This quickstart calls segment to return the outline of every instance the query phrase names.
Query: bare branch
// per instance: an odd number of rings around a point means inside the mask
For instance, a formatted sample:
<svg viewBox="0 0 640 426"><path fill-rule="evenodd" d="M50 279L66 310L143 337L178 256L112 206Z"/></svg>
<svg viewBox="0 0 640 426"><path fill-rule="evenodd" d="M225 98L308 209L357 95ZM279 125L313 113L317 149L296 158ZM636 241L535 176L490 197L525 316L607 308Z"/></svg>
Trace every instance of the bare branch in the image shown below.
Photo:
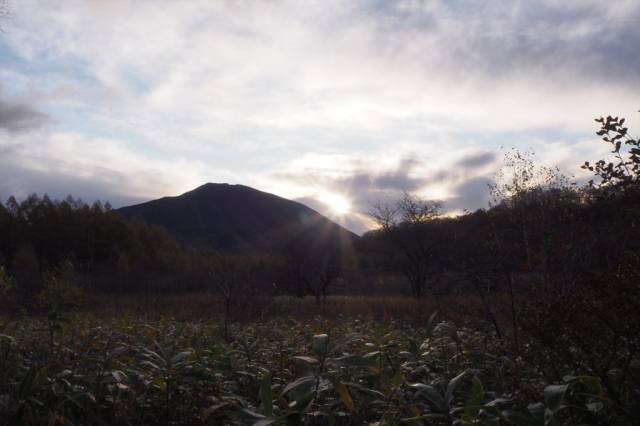
<svg viewBox="0 0 640 426"><path fill-rule="evenodd" d="M398 225L398 215L399 209L397 203L392 203L379 201L370 204L369 215L382 230L388 230Z"/></svg>

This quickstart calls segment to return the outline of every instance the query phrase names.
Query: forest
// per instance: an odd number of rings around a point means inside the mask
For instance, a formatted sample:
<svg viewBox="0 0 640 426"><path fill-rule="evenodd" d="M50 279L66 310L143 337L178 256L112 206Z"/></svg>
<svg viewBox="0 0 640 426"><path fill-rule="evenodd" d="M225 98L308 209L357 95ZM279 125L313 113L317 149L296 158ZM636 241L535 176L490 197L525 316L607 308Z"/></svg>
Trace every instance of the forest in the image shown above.
<svg viewBox="0 0 640 426"><path fill-rule="evenodd" d="M604 159L584 162L582 168L594 176L588 184L579 185L556 169L540 165L532 152L507 151L504 166L490 187L490 207L452 217L443 215L442 203L408 194L393 202L372 204L370 215L378 227L355 241L350 252L319 252L294 244L270 253L227 252L182 244L164 229L121 214L107 203L87 204L70 196L62 201L33 195L19 202L12 196L0 208L0 416L11 424L201 424L472 425L635 424L640 414L640 141L630 135L622 117L597 118Z"/></svg>

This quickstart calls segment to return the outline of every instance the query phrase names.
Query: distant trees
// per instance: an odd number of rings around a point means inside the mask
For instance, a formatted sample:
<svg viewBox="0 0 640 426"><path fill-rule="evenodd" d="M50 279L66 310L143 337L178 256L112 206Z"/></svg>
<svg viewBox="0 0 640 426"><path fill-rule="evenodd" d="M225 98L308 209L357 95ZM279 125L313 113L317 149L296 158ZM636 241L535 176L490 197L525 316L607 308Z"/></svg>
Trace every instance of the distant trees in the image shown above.
<svg viewBox="0 0 640 426"><path fill-rule="evenodd" d="M39 261L35 252L31 246L27 245L21 245L13 258L12 265L12 270L17 286L16 290L17 296L17 300L20 306L27 308L33 307L34 299L42 284L42 279Z"/></svg>
<svg viewBox="0 0 640 426"><path fill-rule="evenodd" d="M97 202L90 206L77 199L69 197L62 201L31 195L20 203L12 196L4 204L0 204L0 264L15 278L16 290L21 305L33 306L33 297L43 284L43 274L56 269L65 262L70 261L75 267L75 275L79 284L90 290L105 290L140 291L147 288L153 276L159 277L153 286L160 286L171 273L188 270L187 251L182 247L162 229L137 221L128 220L111 209L110 205ZM116 273L126 268L126 275Z"/></svg>
<svg viewBox="0 0 640 426"><path fill-rule="evenodd" d="M319 305L326 301L327 296L331 288L342 273L343 266L341 260L341 253L321 247L310 246L303 241L294 238L285 245L283 254L284 262L285 281L288 285L288 290L297 297L303 297L307 295L312 295Z"/></svg>
<svg viewBox="0 0 640 426"><path fill-rule="evenodd" d="M391 203L384 203L380 202L372 206L370 215L379 226L379 235L393 251L389 254L394 259L396 266L410 283L412 296L420 299L426 291L430 290L439 278L440 272L438 258L440 243L435 222L440 216L442 206L441 202L424 200L412 195L405 193L401 199Z"/></svg>

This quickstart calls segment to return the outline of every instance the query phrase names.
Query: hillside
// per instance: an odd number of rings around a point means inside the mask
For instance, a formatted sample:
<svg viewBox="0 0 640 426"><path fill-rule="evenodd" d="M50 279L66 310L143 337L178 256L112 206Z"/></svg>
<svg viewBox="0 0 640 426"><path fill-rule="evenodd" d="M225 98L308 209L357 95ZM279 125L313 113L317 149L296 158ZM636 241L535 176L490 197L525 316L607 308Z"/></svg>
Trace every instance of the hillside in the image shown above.
<svg viewBox="0 0 640 426"><path fill-rule="evenodd" d="M176 197L167 197L119 209L122 214L131 218L140 218L146 222L163 227L179 240L189 245L215 248L221 250L245 253L279 252L292 242L302 243L307 247L323 247L335 249L341 246L350 245L358 237L305 205L245 186L237 185L208 183Z"/></svg>

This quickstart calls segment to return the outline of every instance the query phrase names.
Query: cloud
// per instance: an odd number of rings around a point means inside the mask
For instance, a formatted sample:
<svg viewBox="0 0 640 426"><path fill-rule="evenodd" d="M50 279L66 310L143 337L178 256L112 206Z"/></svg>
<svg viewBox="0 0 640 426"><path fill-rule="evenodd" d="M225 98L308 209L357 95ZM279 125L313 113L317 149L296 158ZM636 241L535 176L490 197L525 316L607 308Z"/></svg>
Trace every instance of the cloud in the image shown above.
<svg viewBox="0 0 640 426"><path fill-rule="evenodd" d="M165 147L200 151L203 145L234 145L254 152L256 144L273 147L294 140L300 150L322 140L326 146L344 145L344 137L375 141L418 144L425 134L475 129L507 131L557 126L573 130L581 129L597 110L608 109L630 109L638 95L637 55L633 54L639 36L633 19L640 17L640 7L630 2L609 7L592 2L511 2L487 2L486 7L463 1L396 2L385 5L367 2L342 3L308 2L302 7L294 2L268 3L215 3L179 2L159 10L153 2L71 3L54 11L39 7L38 2L24 0L14 13L24 27L14 29L8 38L17 53L32 61L43 55L56 62L74 61L108 97L93 107L120 121L120 125Z"/></svg>
<svg viewBox="0 0 640 426"><path fill-rule="evenodd" d="M187 190L204 182L223 180L250 185L291 198L307 198L323 190L346 192L361 212L370 200L392 197L405 189L464 209L483 202L482 183L498 165L498 146L534 147L545 163L576 171L575 158L599 158L592 137L592 118L604 114L626 115L633 129L640 96L639 30L640 4L632 0L605 2L591 0L491 1L443 0L383 2L359 1L202 2L196 1L169 2L161 8L152 0L67 1L52 9L41 0L23 0L12 4L12 16L0 41L0 75L6 99L22 100L0 103L0 133L12 136L0 144L5 163L14 165L12 178L5 172L4 191L42 192L42 187L73 187L69 178L84 183L75 190L91 193L92 181L96 193L117 197L151 198ZM39 133L45 123L51 132Z"/></svg>
<svg viewBox="0 0 640 426"><path fill-rule="evenodd" d="M456 166L467 169L475 169L492 164L497 160L495 152L481 152L476 154L472 154L462 158L456 163Z"/></svg>
<svg viewBox="0 0 640 426"><path fill-rule="evenodd" d="M493 182L491 178L484 176L479 176L464 181L457 185L454 191L455 196L447 200L446 209L450 212L474 211L479 208L486 208L490 200L489 185Z"/></svg>
<svg viewBox="0 0 640 426"><path fill-rule="evenodd" d="M38 111L27 104L15 103L0 100L0 130L4 130L11 133L21 133L40 128L49 122L49 117L48 115Z"/></svg>
<svg viewBox="0 0 640 426"><path fill-rule="evenodd" d="M47 194L58 199L70 194L91 201L98 199L111 202L116 207L133 202L169 195L176 195L191 189L208 180L226 178L222 169L215 177L208 174L201 163L180 158L163 160L137 153L125 143L117 139L93 138L74 133L51 133L45 130L17 135L0 135L0 196L5 198L11 195L22 198L32 193Z"/></svg>
<svg viewBox="0 0 640 426"><path fill-rule="evenodd" d="M373 182L374 186L382 190L388 190L413 191L423 186L425 182L424 178L409 176L412 169L419 165L419 161L415 159L402 159L399 164L397 170L390 172L383 173L375 177Z"/></svg>
<svg viewBox="0 0 640 426"><path fill-rule="evenodd" d="M443 201L445 214L458 214L465 210L473 210L488 206L488 185L491 181L491 177L500 165L495 152L486 152L463 152L450 154L450 160L436 164L416 157L399 159L395 164L390 164L381 167L381 162L373 160L369 162L343 159L339 162L325 161L315 155L316 164L327 164L327 170L320 167L311 170L301 167L271 176L274 180L273 187L299 188L301 196L295 198L357 233L362 234L374 226L369 216L373 204L380 202L393 203L402 197L404 192L415 194L423 198ZM324 191L329 191L347 198L351 205L351 213L347 216L336 215L329 206L321 202L319 194ZM466 163L474 167L463 167ZM302 166L307 161L300 161Z"/></svg>

